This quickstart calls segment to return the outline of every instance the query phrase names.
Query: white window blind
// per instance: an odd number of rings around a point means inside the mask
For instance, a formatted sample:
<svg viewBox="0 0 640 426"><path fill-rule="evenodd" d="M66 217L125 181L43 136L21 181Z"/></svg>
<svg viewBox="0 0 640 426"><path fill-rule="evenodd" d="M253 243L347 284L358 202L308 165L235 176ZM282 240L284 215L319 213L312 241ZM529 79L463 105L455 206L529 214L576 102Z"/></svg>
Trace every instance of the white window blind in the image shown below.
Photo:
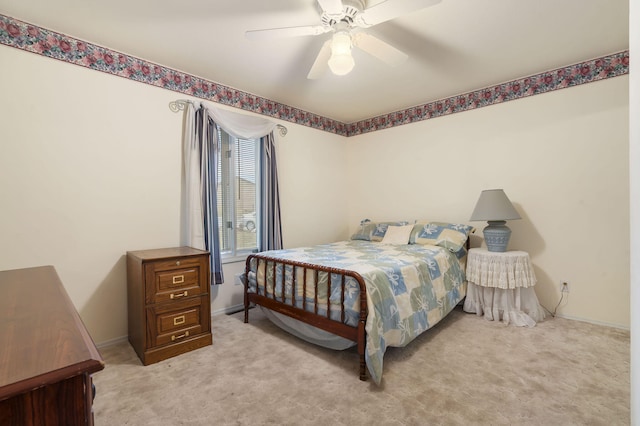
<svg viewBox="0 0 640 426"><path fill-rule="evenodd" d="M259 213L258 194L260 186L258 168L258 154L259 140L236 138L219 129L218 135L221 142L221 150L218 167L218 187L217 196L219 235L222 258L233 258L257 251L257 239L259 222L258 217Z"/></svg>

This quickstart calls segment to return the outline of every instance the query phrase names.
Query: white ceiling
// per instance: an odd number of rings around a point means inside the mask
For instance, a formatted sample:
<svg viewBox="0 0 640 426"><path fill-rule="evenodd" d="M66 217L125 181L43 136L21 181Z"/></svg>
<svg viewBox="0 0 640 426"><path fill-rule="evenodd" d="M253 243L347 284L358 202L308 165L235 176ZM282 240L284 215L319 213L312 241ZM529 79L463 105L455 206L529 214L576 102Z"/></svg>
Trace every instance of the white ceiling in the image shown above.
<svg viewBox="0 0 640 426"><path fill-rule="evenodd" d="M338 77L328 72L319 80L308 80L306 76L322 44L331 35L255 41L244 37L245 30L320 24L317 0L0 0L0 13L42 27L285 104L346 123L372 117L628 49L628 0L449 0L373 27L367 31L407 53L410 59L396 67L391 67L361 51L354 50L355 68L349 75ZM369 0L369 7L381 1Z"/></svg>

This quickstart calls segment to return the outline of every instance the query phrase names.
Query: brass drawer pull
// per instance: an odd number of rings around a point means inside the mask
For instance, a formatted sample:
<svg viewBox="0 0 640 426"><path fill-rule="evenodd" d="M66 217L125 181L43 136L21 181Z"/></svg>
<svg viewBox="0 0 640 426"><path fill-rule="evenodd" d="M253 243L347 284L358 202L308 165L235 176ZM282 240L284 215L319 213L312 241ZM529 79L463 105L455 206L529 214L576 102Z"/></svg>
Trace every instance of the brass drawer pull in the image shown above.
<svg viewBox="0 0 640 426"><path fill-rule="evenodd" d="M173 299L188 296L188 291L185 290L184 292L180 293L175 293L177 294L172 293L170 296L170 299Z"/></svg>
<svg viewBox="0 0 640 426"><path fill-rule="evenodd" d="M171 340L174 341L178 339L181 339L189 336L189 331L186 331L184 334L180 335L173 335L171 336Z"/></svg>
<svg viewBox="0 0 640 426"><path fill-rule="evenodd" d="M172 280L173 284L179 284L184 283L184 275L180 275L178 276L173 276Z"/></svg>
<svg viewBox="0 0 640 426"><path fill-rule="evenodd" d="M178 317L174 317L173 322L174 325L180 325L185 323L185 315L182 315Z"/></svg>

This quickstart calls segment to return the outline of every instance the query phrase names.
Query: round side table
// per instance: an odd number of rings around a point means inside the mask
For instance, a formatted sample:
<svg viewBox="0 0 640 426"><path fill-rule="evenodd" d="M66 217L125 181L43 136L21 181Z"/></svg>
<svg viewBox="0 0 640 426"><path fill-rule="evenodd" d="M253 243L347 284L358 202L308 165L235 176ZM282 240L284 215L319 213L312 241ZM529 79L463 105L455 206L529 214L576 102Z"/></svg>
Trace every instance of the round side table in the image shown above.
<svg viewBox="0 0 640 426"><path fill-rule="evenodd" d="M463 308L465 312L475 313L489 320L502 321L506 324L532 327L545 316L544 310L540 305L534 290L536 279L533 267L528 253L523 251L491 252L484 248L474 248L469 250L467 260L466 276L468 281L467 292Z"/></svg>

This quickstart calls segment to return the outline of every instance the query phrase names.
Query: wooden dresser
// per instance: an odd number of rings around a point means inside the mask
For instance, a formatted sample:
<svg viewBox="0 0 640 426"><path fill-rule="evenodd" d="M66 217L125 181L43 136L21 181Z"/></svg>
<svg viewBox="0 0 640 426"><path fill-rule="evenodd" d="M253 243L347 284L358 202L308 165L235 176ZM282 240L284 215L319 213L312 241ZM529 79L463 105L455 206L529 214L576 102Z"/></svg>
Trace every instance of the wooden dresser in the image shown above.
<svg viewBox="0 0 640 426"><path fill-rule="evenodd" d="M198 348L212 344L210 308L210 287L209 252L187 247L172 248L135 251L127 252L128 322L128 331L129 341L145 366Z"/></svg>
<svg viewBox="0 0 640 426"><path fill-rule="evenodd" d="M93 425L92 405L93 399L91 374L104 369L104 363L99 353L66 292L53 266L34 267L0 272L0 425Z"/></svg>

